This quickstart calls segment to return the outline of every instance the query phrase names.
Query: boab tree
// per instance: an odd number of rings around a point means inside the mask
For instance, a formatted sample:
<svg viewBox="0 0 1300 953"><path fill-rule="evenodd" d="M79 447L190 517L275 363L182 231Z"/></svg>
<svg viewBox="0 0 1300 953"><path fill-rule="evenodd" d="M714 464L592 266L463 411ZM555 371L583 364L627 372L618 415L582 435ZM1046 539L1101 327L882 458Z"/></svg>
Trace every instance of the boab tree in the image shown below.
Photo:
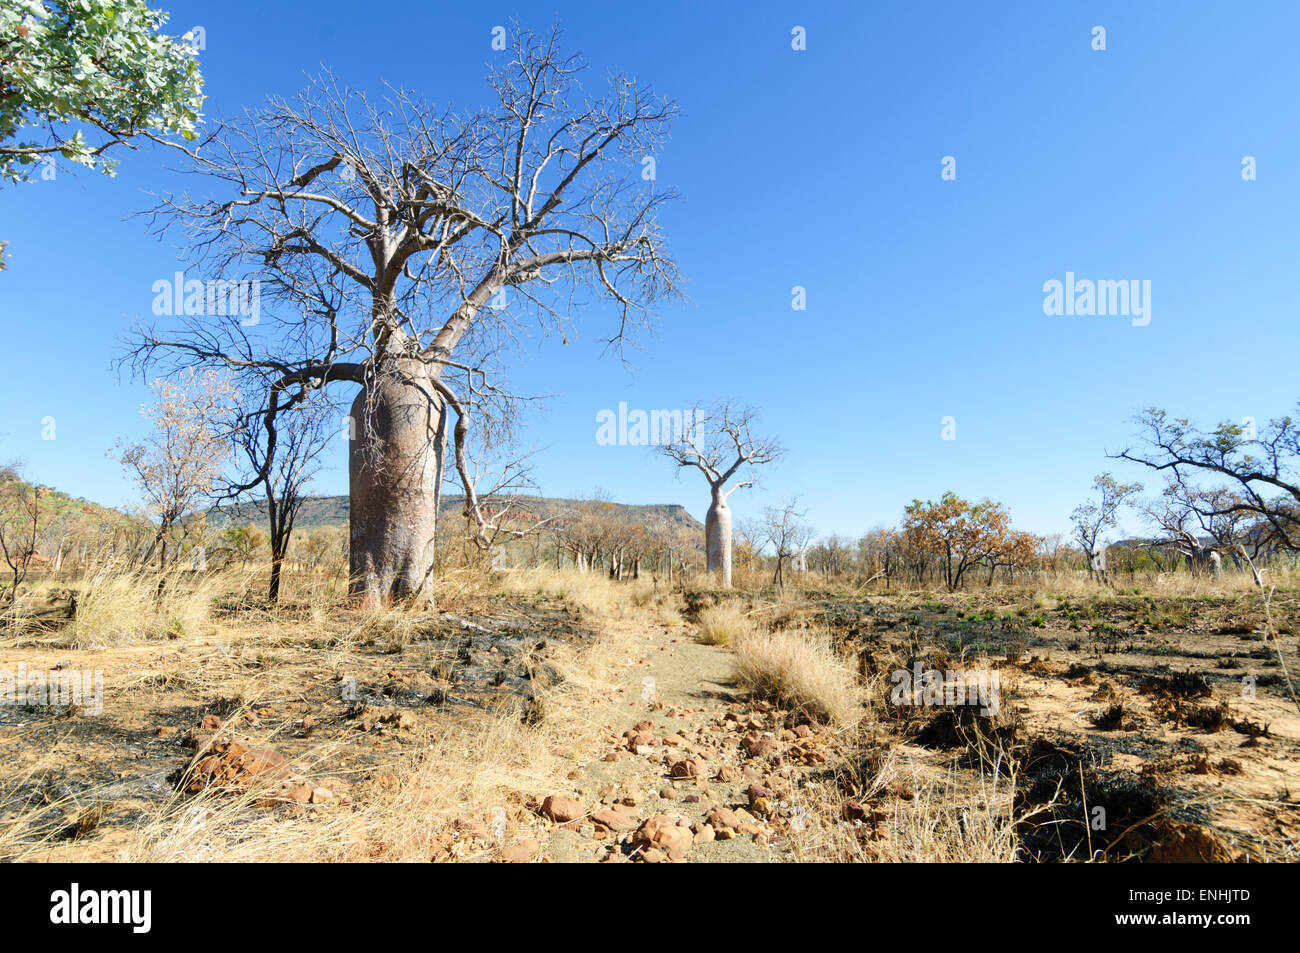
<svg viewBox="0 0 1300 953"><path fill-rule="evenodd" d="M753 467L773 461L785 451L774 438L753 435L751 428L759 415L755 409L724 400L705 408L693 407L690 415L691 425L684 427L679 439L660 445L659 450L680 467L695 467L703 473L710 487L711 499L705 523L706 567L709 573L720 573L723 587L731 586L732 564L732 515L726 499L738 489L754 485L755 478L750 476L727 489L725 485L743 469L751 473Z"/></svg>
<svg viewBox="0 0 1300 953"><path fill-rule="evenodd" d="M489 73L493 105L477 111L436 111L412 93L394 89L382 104L323 77L292 103L276 98L185 151L188 169L205 177L217 196L164 196L155 211L161 223L182 229L194 263L210 281L191 297L188 281L180 332L145 330L133 356L219 364L260 375L273 370L278 387L356 385L350 458L352 586L370 601L430 595L438 495L449 437L466 487L466 510L481 527L488 524L472 489L462 450L473 416L511 413L514 405L494 373L523 322L533 317L549 330L560 326L576 297L589 291L612 302L618 324L609 340L617 346L658 300L677 291L676 266L666 252L656 211L675 194L640 181L641 161L663 144L678 108L632 78L616 76L600 96L579 87L580 62L559 52L559 30L539 37L519 30L507 63ZM232 283L256 281L257 315L228 305Z"/></svg>

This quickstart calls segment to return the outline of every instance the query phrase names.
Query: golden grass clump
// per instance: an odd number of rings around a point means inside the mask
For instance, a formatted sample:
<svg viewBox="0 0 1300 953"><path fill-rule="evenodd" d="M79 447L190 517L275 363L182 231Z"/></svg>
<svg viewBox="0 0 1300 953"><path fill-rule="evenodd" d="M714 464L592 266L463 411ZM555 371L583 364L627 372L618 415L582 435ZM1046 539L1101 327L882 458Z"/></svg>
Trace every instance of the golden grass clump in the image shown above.
<svg viewBox="0 0 1300 953"><path fill-rule="evenodd" d="M826 637L807 631L757 632L733 642L736 677L739 684L759 696L772 698L819 721L850 725L859 715L859 692L854 672L843 663Z"/></svg>
<svg viewBox="0 0 1300 953"><path fill-rule="evenodd" d="M697 637L700 642L707 645L724 645L733 644L754 631L754 626L740 603L729 601L702 610L698 613L697 624Z"/></svg>
<svg viewBox="0 0 1300 953"><path fill-rule="evenodd" d="M69 645L79 648L103 647L138 641L199 635L206 631L219 584L213 574L172 571L162 576L130 569L109 561L88 571L81 581L77 593L75 614L63 634Z"/></svg>

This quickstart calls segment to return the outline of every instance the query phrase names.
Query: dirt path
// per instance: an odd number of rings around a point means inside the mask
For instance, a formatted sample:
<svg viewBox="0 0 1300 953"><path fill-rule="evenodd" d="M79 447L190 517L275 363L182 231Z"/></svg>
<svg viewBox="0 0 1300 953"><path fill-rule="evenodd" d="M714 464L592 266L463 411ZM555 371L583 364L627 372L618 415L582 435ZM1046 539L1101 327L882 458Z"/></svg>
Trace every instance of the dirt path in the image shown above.
<svg viewBox="0 0 1300 953"><path fill-rule="evenodd" d="M606 861L772 862L791 859L786 834L800 820L787 799L802 772L792 761L816 746L814 730L804 725L791 731L789 715L739 693L732 679L731 653L724 648L698 644L689 630L637 627L621 622L609 636L623 639L630 648L597 750L590 751L571 775L573 790L559 791L541 809L555 821L541 853L556 862Z"/></svg>

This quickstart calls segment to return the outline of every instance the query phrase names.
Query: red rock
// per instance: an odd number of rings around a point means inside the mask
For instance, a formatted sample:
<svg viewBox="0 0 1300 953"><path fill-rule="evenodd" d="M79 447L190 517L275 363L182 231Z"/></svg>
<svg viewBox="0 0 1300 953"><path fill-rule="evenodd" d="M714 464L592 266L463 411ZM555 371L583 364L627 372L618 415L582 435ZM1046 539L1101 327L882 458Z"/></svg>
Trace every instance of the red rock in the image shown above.
<svg viewBox="0 0 1300 953"><path fill-rule="evenodd" d="M635 813L626 809L609 808L596 811L591 816L592 821L614 831L628 831L637 829L639 822Z"/></svg>
<svg viewBox="0 0 1300 953"><path fill-rule="evenodd" d="M544 799L541 809L543 814L557 823L565 823L576 820L585 814L582 804L575 799L559 795L550 795Z"/></svg>
<svg viewBox="0 0 1300 953"><path fill-rule="evenodd" d="M747 811L731 809L721 805L717 805L707 815L707 822L716 829L724 828L737 829L743 825L752 823L755 819Z"/></svg>
<svg viewBox="0 0 1300 953"><path fill-rule="evenodd" d="M867 808L859 802L853 799L845 799L842 805L842 813L844 818L849 821L865 819L868 815Z"/></svg>
<svg viewBox="0 0 1300 953"><path fill-rule="evenodd" d="M629 738L627 744L627 749L641 754L641 749L650 749L656 742L654 736L648 733L643 732L634 735Z"/></svg>
<svg viewBox="0 0 1300 953"><path fill-rule="evenodd" d="M678 823L677 818L664 814L656 814L646 820L641 826L633 840L634 844L664 851L668 858L674 860L683 860L695 840L690 828Z"/></svg>
<svg viewBox="0 0 1300 953"><path fill-rule="evenodd" d="M670 776L674 778L692 778L699 777L701 764L699 760L693 758L679 761L673 763L670 769Z"/></svg>
<svg viewBox="0 0 1300 953"><path fill-rule="evenodd" d="M504 848L500 853L500 861L507 863L525 863L533 861L539 850L539 844L534 839L524 839L509 847Z"/></svg>

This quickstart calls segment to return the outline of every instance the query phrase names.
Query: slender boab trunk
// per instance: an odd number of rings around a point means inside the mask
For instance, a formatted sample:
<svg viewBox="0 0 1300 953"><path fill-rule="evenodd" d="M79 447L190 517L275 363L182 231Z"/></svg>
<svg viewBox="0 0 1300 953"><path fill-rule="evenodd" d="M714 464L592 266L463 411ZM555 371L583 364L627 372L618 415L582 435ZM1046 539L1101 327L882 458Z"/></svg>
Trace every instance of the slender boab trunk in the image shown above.
<svg viewBox="0 0 1300 953"><path fill-rule="evenodd" d="M350 449L350 560L352 592L371 605L418 598L431 599L435 532L445 445L445 403L435 390L429 368L412 360L392 373L368 383L351 406L356 435Z"/></svg>
<svg viewBox="0 0 1300 953"><path fill-rule="evenodd" d="M706 516L706 549L707 569L710 574L717 573L721 575L721 583L724 588L730 588L732 577L732 515L726 501L726 495L719 484L712 486L712 502Z"/></svg>

